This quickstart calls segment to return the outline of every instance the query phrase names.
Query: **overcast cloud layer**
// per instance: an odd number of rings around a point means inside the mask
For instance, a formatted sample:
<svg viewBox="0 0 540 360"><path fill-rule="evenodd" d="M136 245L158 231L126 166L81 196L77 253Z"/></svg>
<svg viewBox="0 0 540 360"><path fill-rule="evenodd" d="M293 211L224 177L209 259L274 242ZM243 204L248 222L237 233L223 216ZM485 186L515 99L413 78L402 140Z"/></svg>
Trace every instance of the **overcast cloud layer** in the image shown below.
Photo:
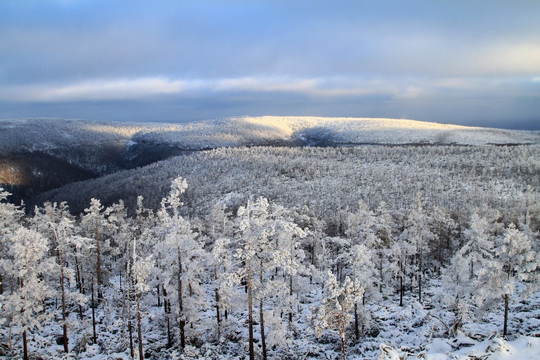
<svg viewBox="0 0 540 360"><path fill-rule="evenodd" d="M39 117L83 118L98 120L185 121L240 115L309 115L408 118L428 121L509 128L540 129L540 1L520 0L380 1L199 1L20 1L0 0L0 118Z"/></svg>

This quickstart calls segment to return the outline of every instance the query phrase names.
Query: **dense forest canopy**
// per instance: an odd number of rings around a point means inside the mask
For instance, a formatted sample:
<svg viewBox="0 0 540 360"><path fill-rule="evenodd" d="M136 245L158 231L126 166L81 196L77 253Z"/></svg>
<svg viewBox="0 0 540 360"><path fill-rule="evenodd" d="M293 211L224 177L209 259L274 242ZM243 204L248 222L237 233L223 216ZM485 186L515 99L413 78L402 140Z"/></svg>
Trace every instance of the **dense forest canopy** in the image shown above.
<svg viewBox="0 0 540 360"><path fill-rule="evenodd" d="M465 222L476 207L488 206L500 210L507 218L518 217L531 201L538 201L540 182L540 146L366 146L362 147L314 147L300 148L278 147L222 148L173 158L138 169L121 172L87 182L76 183L46 194L40 200L67 201L76 214L85 208L92 196L110 205L122 198L133 211L138 194L145 197L145 205L156 210L162 197L167 193L171 179L177 176L185 177L190 185L186 192L184 213L194 217L204 215L217 201L233 208L245 203L249 197L263 196L288 207L309 207L319 217L329 223L335 223L340 210L355 209L360 199L373 209L383 200L391 210L405 210L413 206L417 192L422 194L429 208L442 207ZM527 192L529 185L533 190Z"/></svg>

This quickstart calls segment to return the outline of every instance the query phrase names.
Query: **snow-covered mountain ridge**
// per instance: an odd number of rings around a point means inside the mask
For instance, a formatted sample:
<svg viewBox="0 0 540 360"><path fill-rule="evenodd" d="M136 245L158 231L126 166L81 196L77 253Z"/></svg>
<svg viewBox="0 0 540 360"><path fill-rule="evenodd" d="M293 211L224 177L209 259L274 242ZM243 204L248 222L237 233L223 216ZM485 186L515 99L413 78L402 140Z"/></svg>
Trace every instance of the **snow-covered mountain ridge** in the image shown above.
<svg viewBox="0 0 540 360"><path fill-rule="evenodd" d="M388 145L443 145L540 144L540 131L523 131L470 127L400 119L263 116L259 117L238 117L187 123L110 123L81 120L49 119L32 119L0 120L0 185L13 192L15 201L26 200L42 192L73 182L98 177L125 169L136 168L188 152L225 147L262 146L337 146Z"/></svg>
<svg viewBox="0 0 540 360"><path fill-rule="evenodd" d="M298 145L334 145L377 144L447 144L470 145L503 144L523 144L540 143L540 132L534 132L472 127L399 119L369 118L296 117L269 116L259 117L240 117L186 124L163 125L149 128L138 132L133 138L154 142L164 142L189 148L201 148L266 144L274 142L291 142Z"/></svg>
<svg viewBox="0 0 540 360"><path fill-rule="evenodd" d="M540 132L473 127L400 119L368 118L298 117L274 116L262 116L260 117L238 117L177 124L153 123L104 123L79 120L45 119L21 120L0 120L0 152L13 151L51 151L55 149L73 146L94 146L105 143L121 143L128 146L138 142L163 143L189 149L200 149L226 146L265 145L275 142L289 142L299 145L327 144L336 145L361 144L447 144L470 145L501 144L540 144Z"/></svg>

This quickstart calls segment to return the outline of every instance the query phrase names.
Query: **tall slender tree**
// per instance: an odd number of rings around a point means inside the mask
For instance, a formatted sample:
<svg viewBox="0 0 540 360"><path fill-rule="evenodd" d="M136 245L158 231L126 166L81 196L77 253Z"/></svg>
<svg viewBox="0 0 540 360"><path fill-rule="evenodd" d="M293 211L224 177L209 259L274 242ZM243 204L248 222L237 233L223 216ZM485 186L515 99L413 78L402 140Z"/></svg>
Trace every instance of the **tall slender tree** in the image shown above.
<svg viewBox="0 0 540 360"><path fill-rule="evenodd" d="M68 322L67 315L67 309L70 304L74 303L82 307L86 302L87 298L69 285L75 283L75 271L72 267L77 249L79 250L87 244L86 240L75 233L76 229L76 225L65 203L60 204L47 202L42 208L36 207L32 222L42 235L49 240L49 246L51 250L55 252L57 263L59 270L59 280L60 286L64 352L69 352Z"/></svg>
<svg viewBox="0 0 540 360"><path fill-rule="evenodd" d="M317 307L312 308L315 333L319 336L327 329L337 331L340 337L341 355L342 360L346 359L346 329L352 318L352 312L355 304L361 300L363 293L363 289L358 282L346 277L343 284L339 284L333 273L329 271L327 280L324 285L322 303Z"/></svg>
<svg viewBox="0 0 540 360"><path fill-rule="evenodd" d="M48 256L49 248L47 239L42 236L37 231L19 227L14 233L4 238L7 250L7 257L0 259L0 268L11 278L16 280L17 286L12 288L11 292L0 295L0 302L2 310L2 322L7 322L10 327L15 326L15 334L22 334L23 344L23 359L28 360L28 332L42 327L51 317L50 313L46 312L44 306L44 301L55 294L54 290L46 280L45 274L53 273L56 269L54 258Z"/></svg>
<svg viewBox="0 0 540 360"><path fill-rule="evenodd" d="M482 280L481 285L476 294L476 298L481 305L494 307L502 297L504 307L503 336L508 335L509 306L516 293L526 298L534 291L540 287L540 276L538 270L540 267L540 256L532 249L531 242L526 233L521 231L512 222L505 230L502 236L497 239L497 245L495 249L495 256L493 260L484 265L482 272L479 274Z"/></svg>
<svg viewBox="0 0 540 360"><path fill-rule="evenodd" d="M187 182L181 178L177 178L172 181L171 188L168 196L162 200L160 209L157 214L157 231L160 239L157 248L161 255L158 266L164 269L169 269L163 275L164 286L171 297L176 295L176 309L180 338L181 349L186 347L186 324L193 325L199 316L199 308L205 304L204 292L201 286L201 278L203 274L206 255L202 244L195 233L191 229L190 222L182 217L179 212L182 205L180 198L187 188Z"/></svg>

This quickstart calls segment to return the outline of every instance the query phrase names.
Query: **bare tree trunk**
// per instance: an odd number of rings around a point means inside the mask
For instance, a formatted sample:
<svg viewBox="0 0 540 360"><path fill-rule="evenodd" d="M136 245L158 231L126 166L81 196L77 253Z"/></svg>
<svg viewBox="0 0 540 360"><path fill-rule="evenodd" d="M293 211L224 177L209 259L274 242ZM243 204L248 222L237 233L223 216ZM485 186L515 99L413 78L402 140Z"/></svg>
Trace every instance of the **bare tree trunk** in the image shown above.
<svg viewBox="0 0 540 360"><path fill-rule="evenodd" d="M218 277L217 274L217 268L218 267L214 266L214 279L216 284L215 288L215 292L216 312L217 327L218 337L218 341L219 341L221 330L220 325L221 327L220 307L220 299L219 290L217 284Z"/></svg>
<svg viewBox="0 0 540 360"><path fill-rule="evenodd" d="M28 352L27 335L27 330L25 329L23 333L23 354L24 352L23 359L25 360L29 360Z"/></svg>
<svg viewBox="0 0 540 360"><path fill-rule="evenodd" d="M167 344L167 348L171 348L172 346L172 336L170 326L170 318L171 317L167 316L167 336L168 340Z"/></svg>
<svg viewBox="0 0 540 360"><path fill-rule="evenodd" d="M96 245L97 259L96 263L97 281L97 287L98 303L100 303L103 297L101 289L101 253L100 249L99 232L99 228L96 220Z"/></svg>
<svg viewBox="0 0 540 360"><path fill-rule="evenodd" d="M10 324L8 339L8 348L11 352L12 348L12 324Z"/></svg>
<svg viewBox="0 0 540 360"><path fill-rule="evenodd" d="M78 260L77 251L75 247L75 262L76 272L75 274L77 286L80 292L83 293L83 288L81 275L81 271L80 266Z"/></svg>
<svg viewBox="0 0 540 360"><path fill-rule="evenodd" d="M418 274L418 292L419 302L422 303L422 275L420 271Z"/></svg>
<svg viewBox="0 0 540 360"><path fill-rule="evenodd" d="M422 251L419 252L418 261L418 295L419 301L421 304L422 300L422 276L423 266L422 261L423 255Z"/></svg>
<svg viewBox="0 0 540 360"><path fill-rule="evenodd" d="M509 304L509 296L510 295L506 294L504 296L504 317L503 332L503 336L506 337L507 335L508 316Z"/></svg>
<svg viewBox="0 0 540 360"><path fill-rule="evenodd" d="M266 342L264 324L264 316L263 301L262 292L259 296L259 304L260 324L261 342L262 348L263 360L267 360L267 355ZM263 262L261 258L260 260L260 286L262 286L263 282Z"/></svg>
<svg viewBox="0 0 540 360"><path fill-rule="evenodd" d="M383 290L384 275L383 268L383 261L381 257L377 265L379 274L380 281L379 284L379 293L382 294Z"/></svg>
<svg viewBox="0 0 540 360"><path fill-rule="evenodd" d="M179 322L180 337L181 347L183 350L185 347L185 322L183 304L183 292L182 269L182 261L180 249L178 249L178 275L177 273L178 279L178 295L179 317L180 317Z"/></svg>
<svg viewBox="0 0 540 360"><path fill-rule="evenodd" d="M69 342L67 331L67 324L66 305L65 288L64 271L64 267L63 254L62 250L59 250L59 258L61 269L61 273L60 280L61 288L62 308L63 330L63 341L64 353L68 353L69 351L68 341Z"/></svg>
<svg viewBox="0 0 540 360"><path fill-rule="evenodd" d="M294 276L290 275L289 280L289 295L292 301L292 299L293 293L293 277ZM292 329L293 320L293 316L292 303L293 302L291 301L290 306L289 317L289 328Z"/></svg>
<svg viewBox="0 0 540 360"><path fill-rule="evenodd" d="M141 322L140 301L140 295L137 291L136 295L137 315L138 336L139 357L139 360L144 360L143 346L142 329Z"/></svg>
<svg viewBox="0 0 540 360"><path fill-rule="evenodd" d="M132 276L130 264L129 260L126 267L126 284L127 298L128 320L128 328L129 338L130 354L132 359L134 358L134 354L133 333L132 321L131 306L131 300L132 302L131 294L132 280L131 276Z"/></svg>
<svg viewBox="0 0 540 360"><path fill-rule="evenodd" d="M168 304L169 301L167 297L167 292L164 286L165 285L162 285L162 289L163 299L163 305L164 311L165 313L169 313L170 311Z"/></svg>
<svg viewBox="0 0 540 360"><path fill-rule="evenodd" d="M249 356L250 360L254 360L255 356L254 355L254 343L253 320L253 310L252 287L252 278L251 257L249 257L247 261L247 281L248 303L248 316L249 338ZM249 246L248 251L251 250Z"/></svg>
<svg viewBox="0 0 540 360"><path fill-rule="evenodd" d="M403 280L403 276L398 277L400 278L400 304L398 305L403 306L403 297L404 289Z"/></svg>
<svg viewBox="0 0 540 360"><path fill-rule="evenodd" d="M358 305L356 302L354 307L355 325L355 334L356 340L359 340L360 335L359 334L359 322L358 309Z"/></svg>
<svg viewBox="0 0 540 360"><path fill-rule="evenodd" d="M76 276L76 282L80 293L84 295L85 294L83 280L82 282L81 269L80 265L78 261L77 251L75 247L75 256ZM81 322L83 319L83 311L82 306L83 305L79 304L79 315Z"/></svg>
<svg viewBox="0 0 540 360"><path fill-rule="evenodd" d="M340 335L341 343L341 355L342 360L345 360L346 354L346 336L345 329L346 325L344 319L344 315L341 311L338 316L338 326Z"/></svg>
<svg viewBox="0 0 540 360"><path fill-rule="evenodd" d="M92 315L93 335L93 339L95 345L97 342L96 324L95 313L95 308L94 289L94 282L92 278L91 291L91 299Z"/></svg>
<svg viewBox="0 0 540 360"><path fill-rule="evenodd" d="M122 293L122 325L121 332L122 340L125 339L126 317L126 306L127 308L126 301L126 293L124 290Z"/></svg>
<svg viewBox="0 0 540 360"><path fill-rule="evenodd" d="M133 333L131 316L131 312L129 312L129 316L130 316L128 323L129 333L130 347L130 351L131 357L133 360L134 356L134 350L133 337Z"/></svg>

